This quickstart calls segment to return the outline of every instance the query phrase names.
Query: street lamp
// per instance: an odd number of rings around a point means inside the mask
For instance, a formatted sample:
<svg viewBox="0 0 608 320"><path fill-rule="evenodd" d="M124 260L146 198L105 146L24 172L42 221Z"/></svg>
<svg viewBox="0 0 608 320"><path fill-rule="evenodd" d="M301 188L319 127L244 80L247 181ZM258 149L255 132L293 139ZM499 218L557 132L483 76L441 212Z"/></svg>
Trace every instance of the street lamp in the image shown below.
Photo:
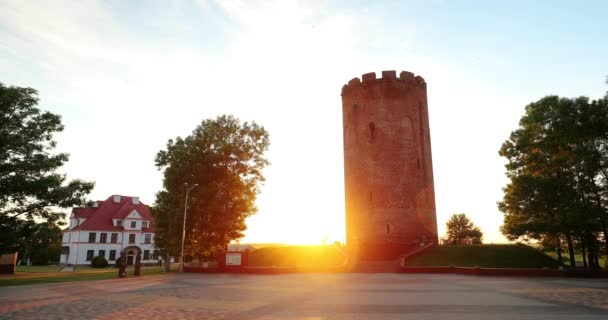
<svg viewBox="0 0 608 320"><path fill-rule="evenodd" d="M192 187L188 188L188 182L184 183L186 190L185 203L184 212L182 240L181 247L181 257L180 272L184 271L184 251L185 231L187 213L188 195L190 191L194 188L198 186L198 184L194 184Z"/></svg>

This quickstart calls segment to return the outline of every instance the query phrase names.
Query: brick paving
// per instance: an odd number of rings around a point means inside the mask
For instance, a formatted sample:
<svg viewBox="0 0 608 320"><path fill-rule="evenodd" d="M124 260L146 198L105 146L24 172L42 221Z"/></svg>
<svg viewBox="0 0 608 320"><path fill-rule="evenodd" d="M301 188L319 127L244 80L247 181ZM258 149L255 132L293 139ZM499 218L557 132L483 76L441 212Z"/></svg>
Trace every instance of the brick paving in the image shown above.
<svg viewBox="0 0 608 320"><path fill-rule="evenodd" d="M51 284L0 287L0 319L240 319L296 319L300 320L341 319L578 319L608 319L608 282L604 280L497 278L452 275L360 274L293 274L271 275L201 274L173 274L148 277Z"/></svg>

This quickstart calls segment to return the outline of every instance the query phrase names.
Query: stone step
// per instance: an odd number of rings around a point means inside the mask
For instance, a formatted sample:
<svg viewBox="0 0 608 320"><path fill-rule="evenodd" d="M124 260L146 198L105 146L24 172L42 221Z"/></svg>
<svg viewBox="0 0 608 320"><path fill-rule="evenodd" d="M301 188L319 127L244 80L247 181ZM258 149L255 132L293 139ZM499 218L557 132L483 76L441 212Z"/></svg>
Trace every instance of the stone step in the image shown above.
<svg viewBox="0 0 608 320"><path fill-rule="evenodd" d="M370 273L393 273L399 271L399 260L391 260L387 261L358 261L353 268L353 272Z"/></svg>

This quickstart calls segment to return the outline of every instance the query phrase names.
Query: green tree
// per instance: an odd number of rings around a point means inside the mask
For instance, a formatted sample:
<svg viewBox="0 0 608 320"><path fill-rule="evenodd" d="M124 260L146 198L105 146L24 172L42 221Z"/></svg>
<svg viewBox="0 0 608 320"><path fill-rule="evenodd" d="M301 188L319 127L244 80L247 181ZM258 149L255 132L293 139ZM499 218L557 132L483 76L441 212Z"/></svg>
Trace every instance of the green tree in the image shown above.
<svg viewBox="0 0 608 320"><path fill-rule="evenodd" d="M58 262L60 255L62 233L61 228L55 223L47 222L43 222L35 225L27 241L30 252L30 259L32 264L37 265L46 265L50 262ZM24 257L28 257L25 254Z"/></svg>
<svg viewBox="0 0 608 320"><path fill-rule="evenodd" d="M566 240L570 257L570 264L574 265L575 244L578 243L585 258L585 264L598 267L599 234L603 233L606 239L606 178L608 159L608 105L606 98L593 101L583 97L573 99L549 96L526 106L526 112L521 119L519 128L512 132L508 140L503 143L499 153L508 160L506 166L509 183L505 188L504 199L498 204L499 208L505 215L502 231L509 239L528 238L546 241L551 238L554 242L561 263L561 239Z"/></svg>
<svg viewBox="0 0 608 320"><path fill-rule="evenodd" d="M264 180L262 169L270 163L263 156L269 145L269 136L266 130L255 123L242 122L231 116L224 115L213 119L204 120L189 136L169 141L165 150L159 151L156 157L156 166L164 172L163 190L157 193L155 204L152 211L155 217L156 244L165 256L171 255L177 257L180 249L186 188L184 183L200 185L190 192L186 230L186 246L185 254L201 258L209 255L226 246L231 240L241 238L246 227L245 219L256 212L255 200L259 191L259 186Z"/></svg>
<svg viewBox="0 0 608 320"><path fill-rule="evenodd" d="M0 217L0 242L4 246L1 251L10 253L18 252L19 259L23 264L30 260L32 264L41 265L46 265L50 261L59 261L62 232L59 226L54 222L43 222L37 223L36 221L7 217ZM9 222L5 219L11 219Z"/></svg>
<svg viewBox="0 0 608 320"><path fill-rule="evenodd" d="M0 215L0 253L13 253L18 252L19 260L26 261L29 256L30 250L31 249L30 240L37 222L30 220L26 220L13 217Z"/></svg>
<svg viewBox="0 0 608 320"><path fill-rule="evenodd" d="M80 180L66 181L66 176L56 171L69 160L68 154L63 153L51 154L57 143L53 140L53 134L63 130L60 116L39 110L36 106L38 104L37 91L31 88L7 87L0 83L0 215L32 219L36 217L51 221L57 221L65 215L57 208L66 208L85 204L85 196L92 190L94 184Z"/></svg>
<svg viewBox="0 0 608 320"><path fill-rule="evenodd" d="M85 197L92 189L95 184L79 180L67 181L66 176L57 172L68 160L68 155L64 153L52 154L56 144L52 135L63 130L60 116L40 110L36 107L38 103L37 91L31 88L8 87L0 82L0 230L4 231L1 236L0 251L5 252L19 250L20 243L17 239L21 239L29 234L27 230L32 229L34 225L33 221L46 221L50 223L60 223L65 214L60 209L85 204Z"/></svg>
<svg viewBox="0 0 608 320"><path fill-rule="evenodd" d="M479 227L475 226L471 220L463 213L458 214L453 214L450 218L446 223L447 230L446 233L446 244L456 245L457 244L482 244L482 240L483 234Z"/></svg>

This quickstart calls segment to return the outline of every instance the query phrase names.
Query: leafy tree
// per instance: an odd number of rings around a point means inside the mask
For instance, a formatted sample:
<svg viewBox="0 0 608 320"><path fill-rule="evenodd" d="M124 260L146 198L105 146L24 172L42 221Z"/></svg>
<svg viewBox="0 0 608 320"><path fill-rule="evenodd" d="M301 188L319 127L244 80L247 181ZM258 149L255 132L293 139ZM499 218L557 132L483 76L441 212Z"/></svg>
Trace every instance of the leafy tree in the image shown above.
<svg viewBox="0 0 608 320"><path fill-rule="evenodd" d="M447 222L446 221L447 231L446 244L482 244L482 240L483 234L479 227L475 226L471 220L463 213L458 214L453 214Z"/></svg>
<svg viewBox="0 0 608 320"><path fill-rule="evenodd" d="M36 221L20 219L15 217L0 215L0 253L13 253L18 252L19 261L27 261L30 255L32 244L31 246L31 241L36 225Z"/></svg>
<svg viewBox="0 0 608 320"><path fill-rule="evenodd" d="M257 211L255 204L256 197L259 192L259 186L264 180L262 169L270 163L263 156L269 145L269 136L266 130L255 123L242 122L231 116L224 115L213 119L204 120L189 136L168 141L166 149L159 151L156 157L156 167L164 172L163 190L157 193L155 204L152 211L155 217L156 243L164 256L179 256L181 241L185 196L186 192L185 183L190 185L199 184L189 193L185 254L199 257L205 257L226 246L231 240L241 238L246 227L245 219Z"/></svg>
<svg viewBox="0 0 608 320"><path fill-rule="evenodd" d="M46 265L50 261L59 261L62 234L59 226L53 222L42 222L38 223L34 221L10 217L0 217L0 242L3 246L2 251L6 253L11 253L18 252L18 256L21 263L25 263L29 260L32 264L39 265Z"/></svg>
<svg viewBox="0 0 608 320"><path fill-rule="evenodd" d="M92 189L95 184L78 180L66 182L66 176L56 172L69 159L66 153L51 154L57 143L53 140L53 134L63 130L60 116L39 110L36 106L38 102L37 91L31 88L7 87L0 83L0 216L4 217L4 221L15 221L6 217L17 217L32 220L37 217L50 221L58 221L65 215L57 209L71 207L85 204L84 198Z"/></svg>
<svg viewBox="0 0 608 320"><path fill-rule="evenodd" d="M67 181L66 176L56 171L69 159L68 155L64 153L52 154L56 143L53 139L53 134L63 130L60 116L40 110L36 107L38 103L37 91L31 88L8 87L0 82L0 253L17 251L28 256L32 253L40 257L43 262L48 260L48 252L31 252L28 246L36 232L40 232L57 223L62 224L63 213L61 209L85 204L85 197L92 189L95 184L79 180ZM50 224L37 226L41 220Z"/></svg>
<svg viewBox="0 0 608 320"><path fill-rule="evenodd" d="M511 133L509 140L504 142L499 153L507 159L507 176L511 182L504 188L505 194L503 200L499 204L499 208L505 215L502 231L509 239L537 239L545 242L549 239L554 242L560 261L562 238L567 242L570 259L570 264L574 266L574 251L577 243L592 266L598 267L599 234L603 233L605 239L607 232L606 180L608 169L608 98L591 101L584 97L572 99L549 96L526 106L526 112L521 119L519 128Z"/></svg>
<svg viewBox="0 0 608 320"><path fill-rule="evenodd" d="M46 265L50 262L58 262L60 257L60 253L62 241L62 230L56 223L48 222L42 222L35 225L32 233L28 239L31 259L32 264L39 265Z"/></svg>

